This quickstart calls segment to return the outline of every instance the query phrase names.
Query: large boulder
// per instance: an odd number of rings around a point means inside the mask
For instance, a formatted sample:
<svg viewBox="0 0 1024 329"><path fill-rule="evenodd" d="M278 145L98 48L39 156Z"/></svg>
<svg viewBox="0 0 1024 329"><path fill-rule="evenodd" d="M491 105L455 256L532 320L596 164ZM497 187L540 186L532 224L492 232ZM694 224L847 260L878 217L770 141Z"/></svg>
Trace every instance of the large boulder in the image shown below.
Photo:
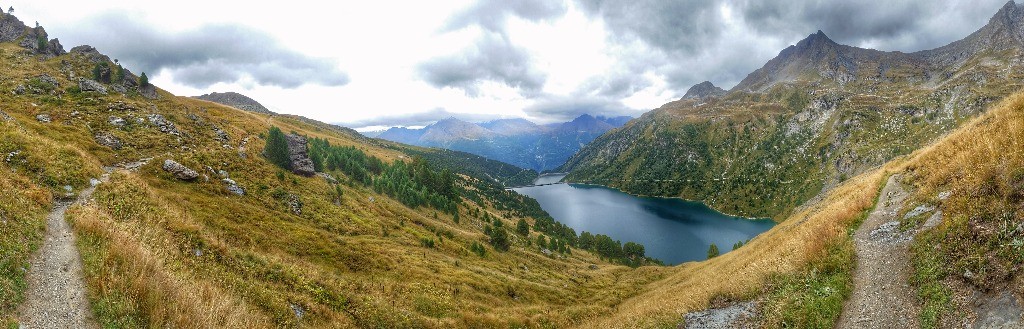
<svg viewBox="0 0 1024 329"><path fill-rule="evenodd" d="M154 100L159 98L156 87L152 84L146 84L148 85L138 87L139 93L144 97L148 99Z"/></svg>
<svg viewBox="0 0 1024 329"><path fill-rule="evenodd" d="M194 180L199 177L199 173L175 161L168 159L166 159L163 164L162 169L176 177L177 179L185 181L189 181Z"/></svg>
<svg viewBox="0 0 1024 329"><path fill-rule="evenodd" d="M90 79L80 78L79 79L79 87L81 91L86 92L96 92L102 94L107 94L107 90L105 86L98 82Z"/></svg>
<svg viewBox="0 0 1024 329"><path fill-rule="evenodd" d="M309 177L315 174L314 166L308 155L307 142L305 137L293 133L286 136L292 171L297 174Z"/></svg>

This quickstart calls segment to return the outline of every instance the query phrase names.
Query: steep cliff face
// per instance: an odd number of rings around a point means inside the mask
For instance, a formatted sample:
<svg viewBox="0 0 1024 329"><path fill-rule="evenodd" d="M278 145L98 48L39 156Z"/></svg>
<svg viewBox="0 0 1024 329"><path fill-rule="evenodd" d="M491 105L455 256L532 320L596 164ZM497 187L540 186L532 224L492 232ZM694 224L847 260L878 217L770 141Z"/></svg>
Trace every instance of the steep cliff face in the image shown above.
<svg viewBox="0 0 1024 329"><path fill-rule="evenodd" d="M610 185L630 192L700 199L724 211L744 215L781 218L808 199L854 175L914 149L955 128L993 102L1018 90L1024 76L1018 68L1024 66L1023 8L1010 1L983 28L964 39L936 49L912 53L878 51L837 44L820 31L787 48L724 95L712 99L686 98L662 106L625 126L599 138L572 157L560 170L571 171L568 180Z"/></svg>

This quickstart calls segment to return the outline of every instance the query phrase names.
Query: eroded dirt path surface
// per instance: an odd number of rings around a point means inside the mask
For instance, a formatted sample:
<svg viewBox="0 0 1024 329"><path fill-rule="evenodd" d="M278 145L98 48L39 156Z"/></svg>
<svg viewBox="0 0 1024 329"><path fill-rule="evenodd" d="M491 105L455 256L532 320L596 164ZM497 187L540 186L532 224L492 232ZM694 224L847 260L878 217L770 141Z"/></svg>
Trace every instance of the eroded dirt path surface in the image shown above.
<svg viewBox="0 0 1024 329"><path fill-rule="evenodd" d="M919 308L916 302L916 291L909 283L909 277L912 271L910 260L909 247L916 230L912 229L902 233L899 228L901 219L898 215L909 194L894 175L888 179L874 210L866 219L854 235L857 262L854 274L854 287L851 296L844 305L843 311L837 323L837 328L919 328L918 320Z"/></svg>
<svg viewBox="0 0 1024 329"><path fill-rule="evenodd" d="M82 275L82 262L75 245L75 238L69 225L65 219L65 212L72 204L88 201L98 183L107 180L108 174L104 174L100 181L93 181L91 186L81 191L74 202L66 200L57 201L47 220L47 227L43 244L33 257L27 276L28 287L25 300L18 310L21 328L96 328L88 303L85 286Z"/></svg>

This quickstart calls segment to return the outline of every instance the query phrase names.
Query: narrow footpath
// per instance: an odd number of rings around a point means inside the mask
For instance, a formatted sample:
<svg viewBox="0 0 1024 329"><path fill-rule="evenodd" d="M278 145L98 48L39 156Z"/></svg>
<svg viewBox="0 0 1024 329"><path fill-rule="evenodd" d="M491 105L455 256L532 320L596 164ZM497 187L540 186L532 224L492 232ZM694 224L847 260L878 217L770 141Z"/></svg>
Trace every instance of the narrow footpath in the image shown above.
<svg viewBox="0 0 1024 329"><path fill-rule="evenodd" d="M47 226L43 244L33 257L26 277L28 286L25 300L20 307L18 320L22 328L97 328L89 307L84 283L81 258L76 248L74 236L70 226L65 219L65 212L72 204L85 202L89 200L97 185L107 180L110 174L104 174L100 181L93 181L88 188L81 191L75 201L65 200L57 201L47 220Z"/></svg>
<svg viewBox="0 0 1024 329"><path fill-rule="evenodd" d="M915 300L916 290L909 284L909 277L912 272L909 249L913 237L917 230L900 231L900 219L898 215L909 195L900 182L898 176L894 175L888 179L875 207L853 236L857 258L854 273L854 287L850 298L845 302L842 313L837 323L837 328L917 328L920 309Z"/></svg>

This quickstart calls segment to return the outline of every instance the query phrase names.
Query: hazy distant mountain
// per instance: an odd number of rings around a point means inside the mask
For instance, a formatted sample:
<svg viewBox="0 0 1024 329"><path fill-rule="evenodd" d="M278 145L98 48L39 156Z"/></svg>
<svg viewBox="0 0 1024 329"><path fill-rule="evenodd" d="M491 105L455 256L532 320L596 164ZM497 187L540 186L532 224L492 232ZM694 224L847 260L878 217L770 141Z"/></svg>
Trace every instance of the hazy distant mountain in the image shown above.
<svg viewBox="0 0 1024 329"><path fill-rule="evenodd" d="M604 133L628 122L632 118L623 116L610 118L582 115L569 122L539 125L524 119L502 119L476 124L452 118L446 119L420 129L415 129L396 127L379 134L377 138L413 145L444 148L471 153L516 165L525 168L540 171L556 168L583 146Z"/></svg>
<svg viewBox="0 0 1024 329"><path fill-rule="evenodd" d="M500 119L479 124L479 125L500 135L517 135L534 133L545 132L545 128L525 119L518 118L514 119Z"/></svg>
<svg viewBox="0 0 1024 329"><path fill-rule="evenodd" d="M233 92L218 93L213 91L213 93L192 97L195 98L205 100L233 107L246 111L265 114L276 114L248 96Z"/></svg>

